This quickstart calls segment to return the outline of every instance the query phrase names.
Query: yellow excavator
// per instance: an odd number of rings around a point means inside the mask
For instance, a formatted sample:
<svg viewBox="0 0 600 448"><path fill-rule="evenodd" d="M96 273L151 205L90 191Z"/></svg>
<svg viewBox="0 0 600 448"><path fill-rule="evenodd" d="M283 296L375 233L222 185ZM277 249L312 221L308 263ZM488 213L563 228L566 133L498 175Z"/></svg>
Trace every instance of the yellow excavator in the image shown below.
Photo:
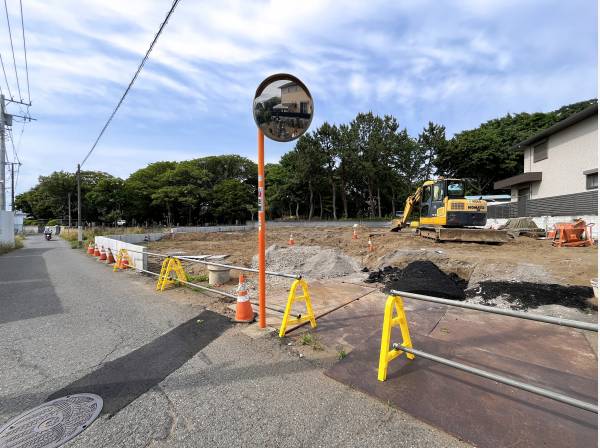
<svg viewBox="0 0 600 448"><path fill-rule="evenodd" d="M406 226L416 227L417 231L421 236L441 241L456 241L494 243L503 243L509 239L506 231L482 228L486 225L487 217L487 201L465 198L465 179L453 179L441 178L436 180L425 181L406 201L403 215L399 218L392 221L392 231L399 231ZM418 213L418 221L409 221L413 211Z"/></svg>

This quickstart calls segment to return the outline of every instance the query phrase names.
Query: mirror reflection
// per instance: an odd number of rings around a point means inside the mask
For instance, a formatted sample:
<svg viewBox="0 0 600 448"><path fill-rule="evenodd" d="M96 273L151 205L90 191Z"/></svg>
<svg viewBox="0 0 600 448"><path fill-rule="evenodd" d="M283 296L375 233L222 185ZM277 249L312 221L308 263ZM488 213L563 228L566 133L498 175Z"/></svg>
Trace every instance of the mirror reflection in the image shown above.
<svg viewBox="0 0 600 448"><path fill-rule="evenodd" d="M313 101L309 91L301 81L291 75L283 74L272 76L263 81L256 93L253 109L255 121L267 137L275 141L284 142L290 141L299 137L309 128L313 114Z"/></svg>

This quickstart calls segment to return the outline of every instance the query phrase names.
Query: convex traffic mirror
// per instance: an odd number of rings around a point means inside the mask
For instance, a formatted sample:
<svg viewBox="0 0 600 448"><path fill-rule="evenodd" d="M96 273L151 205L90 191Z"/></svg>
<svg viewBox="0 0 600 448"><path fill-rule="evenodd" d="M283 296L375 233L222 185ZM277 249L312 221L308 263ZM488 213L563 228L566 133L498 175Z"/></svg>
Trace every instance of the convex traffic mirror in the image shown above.
<svg viewBox="0 0 600 448"><path fill-rule="evenodd" d="M253 106L253 113L256 124L268 138L280 142L287 142L298 138L309 128L313 115L313 98L304 83L294 76L287 74L276 74L265 79L256 90Z"/></svg>

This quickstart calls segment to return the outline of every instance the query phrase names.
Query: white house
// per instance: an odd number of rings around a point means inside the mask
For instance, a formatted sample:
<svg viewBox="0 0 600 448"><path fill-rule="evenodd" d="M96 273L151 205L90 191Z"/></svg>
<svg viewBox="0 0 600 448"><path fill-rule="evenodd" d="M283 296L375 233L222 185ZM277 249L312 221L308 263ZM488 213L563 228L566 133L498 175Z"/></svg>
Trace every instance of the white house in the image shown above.
<svg viewBox="0 0 600 448"><path fill-rule="evenodd" d="M488 216L492 218L505 218L521 216L598 216L598 106L595 104L561 121L514 146L514 150L523 152L524 173L494 183L495 190L511 190L511 204L490 206Z"/></svg>

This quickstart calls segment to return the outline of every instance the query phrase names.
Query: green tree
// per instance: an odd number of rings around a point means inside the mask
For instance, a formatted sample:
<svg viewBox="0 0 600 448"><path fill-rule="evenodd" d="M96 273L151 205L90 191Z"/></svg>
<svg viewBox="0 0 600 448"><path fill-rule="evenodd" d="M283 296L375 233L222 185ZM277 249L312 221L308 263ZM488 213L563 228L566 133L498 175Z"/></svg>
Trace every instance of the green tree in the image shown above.
<svg viewBox="0 0 600 448"><path fill-rule="evenodd" d="M324 168L331 189L332 207L332 213L333 219L337 219L336 202L336 182L337 168L339 161L339 157L340 137L339 132L336 126L325 122L315 131L313 135L315 142L318 146L322 154L322 160L324 163ZM323 208L321 204L321 214Z"/></svg>
<svg viewBox="0 0 600 448"><path fill-rule="evenodd" d="M434 162L438 153L442 152L446 149L447 143L444 126L435 124L431 120L428 124L418 136L418 144L419 144L423 160L424 170L424 178L429 179L434 173Z"/></svg>
<svg viewBox="0 0 600 448"><path fill-rule="evenodd" d="M482 124L478 128L461 132L455 135L444 148L439 151L434 163L440 175L467 178L472 181L471 193L482 194L493 192L493 183L497 180L515 175L522 171L522 153L513 149L514 145L543 130L574 113L582 110L595 102L595 99L569 105L548 113L522 113L514 115L508 114L504 117L491 120Z"/></svg>
<svg viewBox="0 0 600 448"><path fill-rule="evenodd" d="M252 187L236 179L224 179L214 186L212 193L212 200L215 214L220 222L233 223L237 221L244 223L249 214L248 208L248 204L254 201L255 197Z"/></svg>

